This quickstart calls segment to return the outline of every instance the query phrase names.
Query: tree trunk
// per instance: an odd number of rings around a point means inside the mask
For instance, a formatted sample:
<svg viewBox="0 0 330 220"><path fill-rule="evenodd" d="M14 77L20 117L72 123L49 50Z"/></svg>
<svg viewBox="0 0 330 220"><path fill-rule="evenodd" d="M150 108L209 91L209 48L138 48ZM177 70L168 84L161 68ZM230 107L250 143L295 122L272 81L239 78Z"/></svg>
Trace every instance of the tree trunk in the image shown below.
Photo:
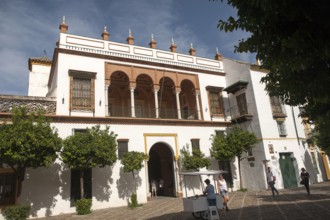
<svg viewBox="0 0 330 220"><path fill-rule="evenodd" d="M16 198L17 198L21 195L22 187L22 183L24 180L26 168L25 167L23 168L17 168L15 173L16 173L17 190L16 194Z"/></svg>
<svg viewBox="0 0 330 220"><path fill-rule="evenodd" d="M80 170L80 199L83 199L84 197L84 170Z"/></svg>
<svg viewBox="0 0 330 220"><path fill-rule="evenodd" d="M132 172L134 184L134 191L136 195L137 190L135 177L134 172L133 170Z"/></svg>

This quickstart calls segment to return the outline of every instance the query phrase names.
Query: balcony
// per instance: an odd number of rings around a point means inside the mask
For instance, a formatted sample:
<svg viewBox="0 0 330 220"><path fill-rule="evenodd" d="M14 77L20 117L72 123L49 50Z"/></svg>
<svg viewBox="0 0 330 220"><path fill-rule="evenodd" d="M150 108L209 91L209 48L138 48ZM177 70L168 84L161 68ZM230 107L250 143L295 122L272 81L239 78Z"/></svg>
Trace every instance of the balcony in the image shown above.
<svg viewBox="0 0 330 220"><path fill-rule="evenodd" d="M230 111L231 119L232 123L242 123L247 121L251 121L253 118L253 113L252 115L250 108L251 110L251 104L249 103L247 103L246 106L242 106L234 105L236 106L231 106Z"/></svg>
<svg viewBox="0 0 330 220"><path fill-rule="evenodd" d="M131 108L127 107L109 107L109 116L112 117L131 117ZM153 108L145 108L137 106L136 108L135 106L135 117L138 118L156 118L156 110ZM178 119L178 110L174 109L163 108L159 110L159 117L157 118L166 119ZM198 111L181 110L181 117L182 119L191 120L198 120Z"/></svg>

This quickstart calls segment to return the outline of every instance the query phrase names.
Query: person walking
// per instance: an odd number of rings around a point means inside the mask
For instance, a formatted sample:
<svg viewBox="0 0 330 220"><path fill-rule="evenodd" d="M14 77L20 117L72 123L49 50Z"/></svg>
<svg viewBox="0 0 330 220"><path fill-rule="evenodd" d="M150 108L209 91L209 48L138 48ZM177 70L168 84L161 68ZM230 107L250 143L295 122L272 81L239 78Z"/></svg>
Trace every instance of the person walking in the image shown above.
<svg viewBox="0 0 330 220"><path fill-rule="evenodd" d="M272 195L274 196L275 195L275 191L278 196L279 194L279 193L277 189L275 187L275 179L276 181L275 177L276 178L273 174L270 168L269 166L267 169L267 181L272 191Z"/></svg>
<svg viewBox="0 0 330 220"><path fill-rule="evenodd" d="M210 185L210 181L211 180L207 179L203 182L205 182L207 186L206 187L204 191L203 192L204 195L207 195L207 199L209 207L210 206L216 206L216 197L214 187L211 183Z"/></svg>
<svg viewBox="0 0 330 220"><path fill-rule="evenodd" d="M305 186L306 190L308 195L310 195L309 182L310 175L309 174L306 170L305 168L301 168L301 172L300 176L301 180L300 183Z"/></svg>
<svg viewBox="0 0 330 220"><path fill-rule="evenodd" d="M227 211L229 211L228 204L229 199L227 183L222 174L219 175L218 186L218 190L220 193L223 199L223 203L224 207L226 210Z"/></svg>

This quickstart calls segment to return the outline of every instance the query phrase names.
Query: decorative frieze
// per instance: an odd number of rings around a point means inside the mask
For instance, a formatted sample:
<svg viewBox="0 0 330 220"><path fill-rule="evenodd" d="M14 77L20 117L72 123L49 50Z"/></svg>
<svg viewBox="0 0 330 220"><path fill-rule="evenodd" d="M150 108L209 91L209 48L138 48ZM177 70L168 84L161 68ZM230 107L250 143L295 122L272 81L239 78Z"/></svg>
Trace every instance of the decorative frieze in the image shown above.
<svg viewBox="0 0 330 220"><path fill-rule="evenodd" d="M45 112L45 114L55 115L56 111L56 103L55 98L36 97L18 96L14 96L0 95L0 112L5 113L13 112L11 111L16 107L25 106L29 112L37 112L41 110Z"/></svg>

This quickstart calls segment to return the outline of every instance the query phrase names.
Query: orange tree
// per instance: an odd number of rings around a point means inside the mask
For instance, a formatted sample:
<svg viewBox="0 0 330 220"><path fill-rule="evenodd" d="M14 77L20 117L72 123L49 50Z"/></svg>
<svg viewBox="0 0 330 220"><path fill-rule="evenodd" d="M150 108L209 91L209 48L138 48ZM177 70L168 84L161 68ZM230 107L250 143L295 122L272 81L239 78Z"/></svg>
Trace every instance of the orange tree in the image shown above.
<svg viewBox="0 0 330 220"><path fill-rule="evenodd" d="M50 125L50 121L46 118L42 112L35 113L33 112L29 113L26 107L20 107L13 110L12 119L12 123L4 124L0 127L0 164L6 164L12 168L16 175L18 186L16 196L19 197L22 189L22 183L24 179L26 169L31 168L46 167L52 164L57 157L57 153L60 149L62 144L62 140L58 135L57 131L52 127Z"/></svg>
<svg viewBox="0 0 330 220"><path fill-rule="evenodd" d="M246 152L254 146L258 142L257 138L254 133L252 133L245 131L238 127L234 127L227 136L220 134L213 136L212 141L212 146L210 150L210 155L219 161L226 160L230 160L236 157L238 161L238 168L240 180L240 188L242 189L242 185L241 167L242 153Z"/></svg>

